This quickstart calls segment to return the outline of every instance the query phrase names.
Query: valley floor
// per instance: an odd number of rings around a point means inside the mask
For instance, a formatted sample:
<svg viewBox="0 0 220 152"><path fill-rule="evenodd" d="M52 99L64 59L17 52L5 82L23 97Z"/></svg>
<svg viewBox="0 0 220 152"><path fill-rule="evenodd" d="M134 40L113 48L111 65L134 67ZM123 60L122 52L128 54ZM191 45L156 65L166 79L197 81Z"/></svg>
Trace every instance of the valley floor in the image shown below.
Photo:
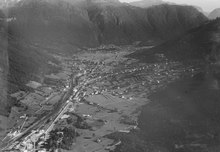
<svg viewBox="0 0 220 152"><path fill-rule="evenodd" d="M63 70L59 73L46 75L44 83L31 81L27 85L33 88L34 92L23 92L21 91L11 95L19 100L21 107L14 107L10 116L8 135L3 140L3 145L7 147L6 149L16 148L19 150L29 147L29 151L34 148L49 151L57 149L63 149L63 151L80 152L103 152L112 151L124 141L110 137L115 133L125 134L139 130L138 117L141 112L141 107L152 102L148 98L151 94L159 89L163 89L170 83L178 79L185 77L191 77L199 72L199 62L195 61L185 64L178 62L170 61L162 54L155 54L155 62L140 62L125 56L131 53L144 48L133 46L119 46L110 45L108 46L101 46L97 48L82 50L72 57L67 57L55 56L62 62L61 66ZM28 128L40 119L41 120L32 131L34 134L29 133ZM59 115L53 113L55 106L59 111ZM71 79L73 79L73 86L71 86ZM68 93L72 91L72 95L68 96ZM45 113L48 119L44 119ZM74 78L74 75L81 75ZM68 138L63 135L68 134ZM47 137L42 137L43 133ZM28 133L28 138L25 134Z"/></svg>

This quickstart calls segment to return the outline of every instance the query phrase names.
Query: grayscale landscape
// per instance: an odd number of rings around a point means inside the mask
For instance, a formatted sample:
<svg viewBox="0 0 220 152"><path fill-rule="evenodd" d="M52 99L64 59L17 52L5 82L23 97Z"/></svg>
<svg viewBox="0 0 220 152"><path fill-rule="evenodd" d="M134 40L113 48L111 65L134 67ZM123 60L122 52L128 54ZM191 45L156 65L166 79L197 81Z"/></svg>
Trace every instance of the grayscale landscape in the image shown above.
<svg viewBox="0 0 220 152"><path fill-rule="evenodd" d="M21 152L220 152L220 25L220 12L217 4L213 11L208 11L201 6L188 3L179 4L172 1L152 0L133 1L129 3L116 0L0 0L0 117L0 151Z"/></svg>

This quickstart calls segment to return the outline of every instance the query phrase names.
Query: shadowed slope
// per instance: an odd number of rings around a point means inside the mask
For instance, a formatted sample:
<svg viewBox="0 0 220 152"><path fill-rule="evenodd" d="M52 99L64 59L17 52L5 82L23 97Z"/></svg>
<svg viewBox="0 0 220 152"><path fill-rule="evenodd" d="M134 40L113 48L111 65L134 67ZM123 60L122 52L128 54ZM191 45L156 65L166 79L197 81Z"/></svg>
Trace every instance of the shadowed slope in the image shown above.
<svg viewBox="0 0 220 152"><path fill-rule="evenodd" d="M213 21L210 21L198 27L191 30L186 34L174 40L171 40L163 44L146 51L144 50L131 54L131 56L137 58L141 58L144 62L148 58L149 54L162 53L166 55L169 59L176 60L180 60L182 61L194 59L201 59L217 63L218 62L220 61L220 20L218 19L217 19Z"/></svg>

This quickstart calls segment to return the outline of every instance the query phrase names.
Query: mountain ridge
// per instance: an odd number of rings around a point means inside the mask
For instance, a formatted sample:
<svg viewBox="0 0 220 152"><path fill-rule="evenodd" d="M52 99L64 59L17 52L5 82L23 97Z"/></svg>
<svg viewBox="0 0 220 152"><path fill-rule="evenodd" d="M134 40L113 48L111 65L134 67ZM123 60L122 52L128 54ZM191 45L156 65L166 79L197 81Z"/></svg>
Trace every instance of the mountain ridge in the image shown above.
<svg viewBox="0 0 220 152"><path fill-rule="evenodd" d="M211 12L210 12L208 16L210 19L214 19L218 17L220 17L220 8L217 8L215 9Z"/></svg>
<svg viewBox="0 0 220 152"><path fill-rule="evenodd" d="M108 43L123 44L130 43L133 41L143 41L149 39L163 40L168 38L168 33L173 32L173 37L180 34L189 29L199 25L201 23L206 20L206 17L204 16L193 7L189 6L183 6L163 4L145 9L138 8L120 3L119 5L105 4L97 4L87 0L84 3L72 5L66 0L51 4L48 0L44 1L34 0L36 1L27 1L27 4L23 3L26 1L20 1L20 5L11 9L9 12L9 17L18 19L11 24L11 29L15 29L15 32L19 31L22 35L26 34L27 37L29 34L32 39L41 33L46 36L54 35L46 39L51 39L51 37L55 39L56 35L60 37L67 37L64 41L72 39L73 45L79 45L86 44L90 46L100 45L102 43ZM119 2L114 1L114 4ZM191 18L187 19L188 15ZM26 29L22 24L25 24ZM63 29L59 31L56 29Z"/></svg>

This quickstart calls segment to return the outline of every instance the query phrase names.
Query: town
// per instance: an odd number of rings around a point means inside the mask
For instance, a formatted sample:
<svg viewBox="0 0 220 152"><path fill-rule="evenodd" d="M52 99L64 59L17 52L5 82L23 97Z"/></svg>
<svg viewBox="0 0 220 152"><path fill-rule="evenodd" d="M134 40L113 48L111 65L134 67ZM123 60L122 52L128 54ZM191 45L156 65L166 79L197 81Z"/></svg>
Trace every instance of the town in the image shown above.
<svg viewBox="0 0 220 152"><path fill-rule="evenodd" d="M114 150L121 142L108 138L107 135L117 132L126 133L138 129L138 123L137 118L140 113L139 108L144 105L150 102L148 95L157 90L165 87L168 83L185 76L191 76L199 72L199 65L194 63L185 64L178 62L168 60L164 54L155 54L155 62L149 63L139 61L126 56L133 52L144 48L135 45L127 46L104 45L97 48L84 48L78 51L74 56L68 57L60 55L53 55L63 64L57 65L54 63L50 63L60 68L59 72L45 75L43 80L38 82L33 80L26 84L30 91L18 91L10 96L15 99L19 105L12 108L9 124L10 126L7 135L2 140L2 151L14 151L39 152L54 151L61 149L72 151L80 151L103 152Z"/></svg>

